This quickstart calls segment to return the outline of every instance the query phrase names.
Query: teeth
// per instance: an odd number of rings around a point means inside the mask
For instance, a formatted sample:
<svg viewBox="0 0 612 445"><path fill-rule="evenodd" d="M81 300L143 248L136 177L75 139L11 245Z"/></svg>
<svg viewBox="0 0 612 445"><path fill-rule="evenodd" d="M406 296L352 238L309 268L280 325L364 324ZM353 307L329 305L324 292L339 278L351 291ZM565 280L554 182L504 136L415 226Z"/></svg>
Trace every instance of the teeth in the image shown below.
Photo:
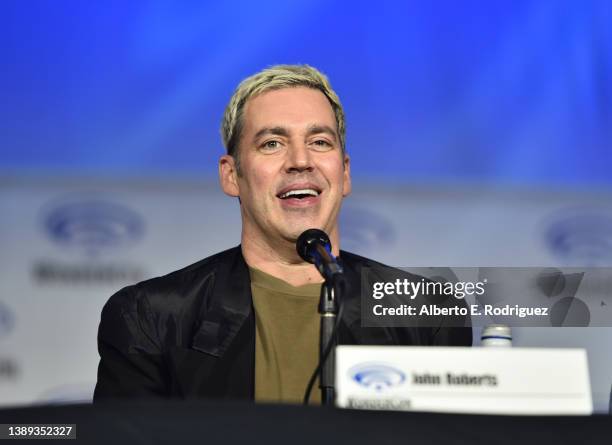
<svg viewBox="0 0 612 445"><path fill-rule="evenodd" d="M280 198L285 198L296 195L305 195L318 196L319 193L316 190L312 189L300 189L298 190L292 190L280 195Z"/></svg>

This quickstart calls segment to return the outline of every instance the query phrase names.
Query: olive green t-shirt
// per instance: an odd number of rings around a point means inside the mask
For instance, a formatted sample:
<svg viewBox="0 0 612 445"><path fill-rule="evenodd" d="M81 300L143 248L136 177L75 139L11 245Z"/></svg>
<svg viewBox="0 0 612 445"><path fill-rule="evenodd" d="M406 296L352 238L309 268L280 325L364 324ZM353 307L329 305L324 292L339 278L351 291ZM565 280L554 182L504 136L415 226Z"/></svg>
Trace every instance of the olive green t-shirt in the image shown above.
<svg viewBox="0 0 612 445"><path fill-rule="evenodd" d="M301 403L308 381L318 362L319 354L319 331L320 321L317 309L320 295L321 284L309 284L297 287L254 268L249 268L256 326L255 371L255 401ZM311 394L311 402L320 403L320 393L317 380Z"/></svg>

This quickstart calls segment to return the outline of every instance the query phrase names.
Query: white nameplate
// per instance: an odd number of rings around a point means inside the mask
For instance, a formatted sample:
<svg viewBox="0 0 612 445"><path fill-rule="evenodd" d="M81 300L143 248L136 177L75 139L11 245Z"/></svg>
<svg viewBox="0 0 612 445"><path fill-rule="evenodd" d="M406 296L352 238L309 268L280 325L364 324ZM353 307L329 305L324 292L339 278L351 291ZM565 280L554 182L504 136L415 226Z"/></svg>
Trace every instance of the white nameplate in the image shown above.
<svg viewBox="0 0 612 445"><path fill-rule="evenodd" d="M339 407L354 408L489 414L566 415L587 415L593 412L586 353L583 349L497 348L366 346L338 346L336 352L336 403Z"/></svg>

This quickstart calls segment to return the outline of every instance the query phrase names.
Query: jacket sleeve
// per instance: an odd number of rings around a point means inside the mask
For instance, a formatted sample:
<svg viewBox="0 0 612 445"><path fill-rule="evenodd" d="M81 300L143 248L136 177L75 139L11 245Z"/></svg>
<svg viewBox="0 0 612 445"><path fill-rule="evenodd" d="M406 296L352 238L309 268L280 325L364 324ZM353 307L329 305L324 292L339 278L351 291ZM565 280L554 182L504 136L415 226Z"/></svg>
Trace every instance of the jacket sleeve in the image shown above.
<svg viewBox="0 0 612 445"><path fill-rule="evenodd" d="M112 296L103 308L98 334L98 348L100 356L97 382L94 393L94 403L106 399L156 397L163 397L168 395L168 385L164 370L160 343L156 338L153 320L145 295L134 286L130 286L123 289Z"/></svg>

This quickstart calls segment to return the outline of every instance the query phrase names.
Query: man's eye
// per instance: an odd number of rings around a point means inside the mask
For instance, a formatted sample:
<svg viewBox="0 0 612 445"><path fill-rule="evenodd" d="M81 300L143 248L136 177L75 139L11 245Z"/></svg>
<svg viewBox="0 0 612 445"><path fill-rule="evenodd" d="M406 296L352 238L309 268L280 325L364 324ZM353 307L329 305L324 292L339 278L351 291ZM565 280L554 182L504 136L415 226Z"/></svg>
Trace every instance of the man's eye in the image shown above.
<svg viewBox="0 0 612 445"><path fill-rule="evenodd" d="M265 141L261 146L261 148L265 149L272 150L276 149L280 147L280 145L279 141L275 140Z"/></svg>
<svg viewBox="0 0 612 445"><path fill-rule="evenodd" d="M332 144L325 140L315 140L314 142L313 140L313 145L320 149L328 149L332 148Z"/></svg>

